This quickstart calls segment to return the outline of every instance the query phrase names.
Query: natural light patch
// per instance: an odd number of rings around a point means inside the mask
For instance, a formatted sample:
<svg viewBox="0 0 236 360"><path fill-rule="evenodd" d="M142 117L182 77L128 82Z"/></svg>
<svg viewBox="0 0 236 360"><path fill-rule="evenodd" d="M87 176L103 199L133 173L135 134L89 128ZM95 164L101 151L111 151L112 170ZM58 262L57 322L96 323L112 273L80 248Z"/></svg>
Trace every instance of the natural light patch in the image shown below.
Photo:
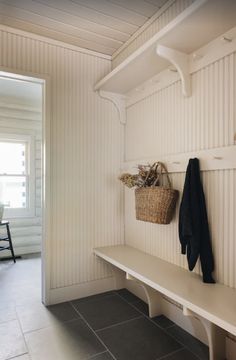
<svg viewBox="0 0 236 360"><path fill-rule="evenodd" d="M27 208L27 161L26 157L27 145L25 142L1 141L0 144L0 200L6 208Z"/></svg>

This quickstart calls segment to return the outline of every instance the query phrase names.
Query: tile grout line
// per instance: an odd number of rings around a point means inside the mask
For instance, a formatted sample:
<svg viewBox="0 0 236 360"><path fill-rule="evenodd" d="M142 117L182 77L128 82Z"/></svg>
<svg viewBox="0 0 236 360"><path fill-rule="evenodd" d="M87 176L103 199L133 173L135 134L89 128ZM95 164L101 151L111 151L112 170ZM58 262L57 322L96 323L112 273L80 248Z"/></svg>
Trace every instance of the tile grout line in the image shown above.
<svg viewBox="0 0 236 360"><path fill-rule="evenodd" d="M76 308L73 304L72 302L69 302L76 312L79 314L81 318L89 328L96 337L108 352L114 360L117 360L105 344L100 338L98 335L92 328L86 320L82 315Z"/></svg>
<svg viewBox="0 0 236 360"><path fill-rule="evenodd" d="M116 326L117 326L128 323L134 320L143 318L143 314L142 317L140 314L140 316L132 318L133 319L126 320L112 325L102 328L96 330L94 331L98 332L112 328Z"/></svg>
<svg viewBox="0 0 236 360"><path fill-rule="evenodd" d="M29 356L29 353L25 352L25 353L18 355L14 357L7 358L6 360L15 360L16 358L16 360L21 357L27 355Z"/></svg>
<svg viewBox="0 0 236 360"><path fill-rule="evenodd" d="M22 334L27 334L25 335L32 333L43 330L44 329L52 328L56 325L52 323L51 323L49 324L48 324L45 326L35 329L27 331L26 331ZM77 320L82 319L78 317L78 318L73 319L64 321L63 321L59 324L65 324L77 321Z"/></svg>
<svg viewBox="0 0 236 360"><path fill-rule="evenodd" d="M101 352L94 355L93 355L86 360L91 360L95 358L100 355L105 354L109 351L106 351L108 350Z"/></svg>
<svg viewBox="0 0 236 360"><path fill-rule="evenodd" d="M66 301L71 303L79 301L79 303L87 303L87 302L91 303L95 302L99 300L106 299L111 297L115 297L116 295L117 294L113 292L103 296L88 300L83 300L85 299L89 299L91 297L95 297L101 294L97 294L90 296L84 298L74 299L68 301Z"/></svg>
<svg viewBox="0 0 236 360"><path fill-rule="evenodd" d="M120 295L121 294L116 293L117 296L123 300L128 304L130 305L140 313L144 316L147 317L147 315L145 314L139 309L134 306L133 303L129 302L129 301ZM139 301L138 299L136 302L133 302L135 303Z"/></svg>
<svg viewBox="0 0 236 360"><path fill-rule="evenodd" d="M159 358L155 359L158 360L163 360L169 357L170 356L177 354L179 353L177 352L179 352L185 349L186 348L183 348L176 350Z"/></svg>
<svg viewBox="0 0 236 360"><path fill-rule="evenodd" d="M25 354L29 355L29 350L26 340L25 335L23 331L22 325L21 324L20 319L17 312L16 307L17 307L15 304L16 319L18 323L22 334L23 340L25 344L25 346L26 350L28 351L21 355L25 355Z"/></svg>
<svg viewBox="0 0 236 360"><path fill-rule="evenodd" d="M167 332L166 330L165 333L171 337L181 345L183 346L183 348L187 350L197 358L197 359L202 360L204 360L200 358L199 355L198 355L192 351L192 350L179 340L173 335L172 334Z"/></svg>
<svg viewBox="0 0 236 360"><path fill-rule="evenodd" d="M30 358L29 353L26 353L22 354L5 359L8 360L16 360L22 356L23 356L27 355L31 360L31 356Z"/></svg>
<svg viewBox="0 0 236 360"><path fill-rule="evenodd" d="M203 360L189 348L184 344L173 336L173 335L167 332L167 329L168 329L177 325L175 324L169 327L166 329L164 329L159 325L152 320L152 318L151 318L133 305L134 304L129 302L119 294L117 293L116 292L117 296L118 296L123 299L123 300L134 308L139 312L148 320L158 327L160 329L164 331L165 333L166 334L173 338L175 341L179 343L182 347L186 349L195 356L198 358L196 359ZM142 301L141 298L140 300Z"/></svg>

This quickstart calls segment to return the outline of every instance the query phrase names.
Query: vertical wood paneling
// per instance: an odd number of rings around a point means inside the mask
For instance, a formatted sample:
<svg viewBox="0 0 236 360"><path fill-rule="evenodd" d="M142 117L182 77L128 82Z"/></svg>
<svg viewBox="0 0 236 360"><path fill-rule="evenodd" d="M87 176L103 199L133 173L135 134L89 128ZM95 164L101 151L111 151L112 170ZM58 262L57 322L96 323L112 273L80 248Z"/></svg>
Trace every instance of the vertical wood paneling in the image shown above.
<svg viewBox="0 0 236 360"><path fill-rule="evenodd" d="M117 56L113 58L112 63L112 68L115 68L117 66L136 50L153 36L171 21L178 15L182 12L196 0L176 0L172 5L167 8L165 12L164 12L147 28L136 38L127 46L124 50L117 54Z"/></svg>
<svg viewBox="0 0 236 360"><path fill-rule="evenodd" d="M153 157L163 155L226 146L234 144L234 134L236 130L235 86L236 82L235 70L236 62L236 54L234 53L211 64L205 68L200 70L192 75L192 84L193 92L191 98L184 98L181 93L181 84L178 82L129 107L127 111L126 142L126 160L132 160ZM236 169L202 172L202 178L206 199L216 266L216 279L229 286L236 288L236 247L235 243L236 233L235 217L236 201ZM178 236L178 223L177 214L170 225L155 225L135 220L134 205L134 195L132 191L126 189L125 196L125 211L126 215L125 226L127 243L187 269L186 257L180 254L180 248ZM182 192L185 174L172 174L172 180L175 188ZM199 263L194 271L201 272Z"/></svg>
<svg viewBox="0 0 236 360"><path fill-rule="evenodd" d="M104 59L50 44L50 40L42 41L0 30L0 66L11 68L23 71L49 75L51 80L51 191L52 212L51 217L52 230L51 247L52 251L51 266L51 289L74 285L104 278L110 275L106 266L95 259L92 252L93 247L123 243L122 188L117 178L121 164L123 151L123 128L119 122L116 110L110 102L101 99L98 94L93 92L93 85L110 70L110 61Z"/></svg>

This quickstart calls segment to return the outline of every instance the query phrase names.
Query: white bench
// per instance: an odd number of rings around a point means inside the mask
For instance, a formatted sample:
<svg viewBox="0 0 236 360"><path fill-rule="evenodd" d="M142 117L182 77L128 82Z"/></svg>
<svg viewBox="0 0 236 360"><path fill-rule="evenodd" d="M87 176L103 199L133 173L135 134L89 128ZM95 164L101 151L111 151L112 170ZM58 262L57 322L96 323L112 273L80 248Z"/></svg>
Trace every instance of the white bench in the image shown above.
<svg viewBox="0 0 236 360"><path fill-rule="evenodd" d="M225 341L226 331L236 336L236 290L220 284L203 284L201 277L184 269L131 247L122 245L112 246L102 247L94 249L94 253L99 257L111 264L116 283L116 289L124 287L125 279L137 281L144 289L146 294L149 307L149 316L153 317L161 314L161 304L162 294L182 305L184 315L194 317L200 320L206 331L209 344L209 352L210 360L221 360L225 359Z"/></svg>

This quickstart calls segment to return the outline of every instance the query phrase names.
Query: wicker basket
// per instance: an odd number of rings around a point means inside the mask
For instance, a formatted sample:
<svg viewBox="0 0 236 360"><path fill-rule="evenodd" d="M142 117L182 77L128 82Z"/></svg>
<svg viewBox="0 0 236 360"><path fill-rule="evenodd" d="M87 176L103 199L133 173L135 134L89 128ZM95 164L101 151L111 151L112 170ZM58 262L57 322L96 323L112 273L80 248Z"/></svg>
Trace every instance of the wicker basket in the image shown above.
<svg viewBox="0 0 236 360"><path fill-rule="evenodd" d="M168 173L165 167L162 163L158 163L160 171L158 178L160 184L162 182L162 186L158 186L146 187L142 187L135 190L135 196L136 218L138 220L161 224L169 224L172 219L178 197L178 191L171 188L171 183L169 178ZM168 187L163 186L163 180L163 176L166 176L168 183Z"/></svg>

